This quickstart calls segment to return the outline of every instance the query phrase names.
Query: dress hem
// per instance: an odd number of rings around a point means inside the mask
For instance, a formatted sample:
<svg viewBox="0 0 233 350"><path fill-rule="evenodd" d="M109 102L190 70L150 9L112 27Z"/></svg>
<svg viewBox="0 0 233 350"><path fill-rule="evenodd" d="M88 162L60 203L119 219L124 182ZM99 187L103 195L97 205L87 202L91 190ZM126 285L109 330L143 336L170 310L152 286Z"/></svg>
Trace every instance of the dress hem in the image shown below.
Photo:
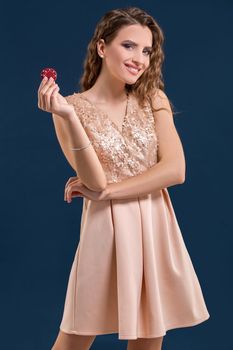
<svg viewBox="0 0 233 350"><path fill-rule="evenodd" d="M181 324L172 324L168 325L162 334L144 334L130 335L124 334L119 335L118 339L127 339L148 338L154 338L164 336L168 330L179 328L194 326L203 322L209 319L210 315L209 314L192 322ZM119 334L119 331L115 329L116 330L103 330L87 331L83 331L67 330L60 326L59 329L65 333L69 334L86 335L100 335L116 333Z"/></svg>

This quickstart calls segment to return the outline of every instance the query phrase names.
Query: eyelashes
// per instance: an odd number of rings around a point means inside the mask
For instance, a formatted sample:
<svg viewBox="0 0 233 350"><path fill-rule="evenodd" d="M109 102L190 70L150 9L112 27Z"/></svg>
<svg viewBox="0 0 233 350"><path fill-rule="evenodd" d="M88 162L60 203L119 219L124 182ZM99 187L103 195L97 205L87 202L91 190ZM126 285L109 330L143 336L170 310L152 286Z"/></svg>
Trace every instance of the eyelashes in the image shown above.
<svg viewBox="0 0 233 350"><path fill-rule="evenodd" d="M129 48L133 47L133 45L131 44L122 44L122 46L128 49ZM151 55L152 51L150 50L146 50L143 52L146 52L148 56Z"/></svg>

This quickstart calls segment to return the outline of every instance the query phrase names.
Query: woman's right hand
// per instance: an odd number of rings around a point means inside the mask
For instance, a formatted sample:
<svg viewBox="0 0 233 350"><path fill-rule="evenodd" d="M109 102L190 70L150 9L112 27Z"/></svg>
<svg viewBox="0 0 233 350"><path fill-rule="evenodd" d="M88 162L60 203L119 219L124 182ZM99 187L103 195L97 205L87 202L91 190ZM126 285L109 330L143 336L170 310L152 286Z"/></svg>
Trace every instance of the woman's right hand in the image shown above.
<svg viewBox="0 0 233 350"><path fill-rule="evenodd" d="M46 76L44 79L42 79L41 83L38 90L38 108L47 112L56 114L61 117L63 118L67 118L75 111L73 105L68 104L67 100L58 92L60 88L58 86L55 82L53 78L48 79Z"/></svg>

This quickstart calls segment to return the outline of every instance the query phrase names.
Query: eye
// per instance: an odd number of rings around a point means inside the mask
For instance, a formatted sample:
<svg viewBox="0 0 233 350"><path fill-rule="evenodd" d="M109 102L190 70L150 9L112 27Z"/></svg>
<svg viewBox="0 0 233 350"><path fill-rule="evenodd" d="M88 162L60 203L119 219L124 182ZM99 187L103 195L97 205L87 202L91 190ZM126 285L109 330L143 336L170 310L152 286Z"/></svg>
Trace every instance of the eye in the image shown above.
<svg viewBox="0 0 233 350"><path fill-rule="evenodd" d="M151 55L152 51L150 50L146 50L144 51L148 54L146 55Z"/></svg>
<svg viewBox="0 0 233 350"><path fill-rule="evenodd" d="M128 48L132 47L132 44L123 44L124 47Z"/></svg>
<svg viewBox="0 0 233 350"><path fill-rule="evenodd" d="M126 44L128 43L124 44L121 44L126 48L131 48L135 45L130 44ZM151 50L146 50L144 51L147 55L148 56L152 53Z"/></svg>

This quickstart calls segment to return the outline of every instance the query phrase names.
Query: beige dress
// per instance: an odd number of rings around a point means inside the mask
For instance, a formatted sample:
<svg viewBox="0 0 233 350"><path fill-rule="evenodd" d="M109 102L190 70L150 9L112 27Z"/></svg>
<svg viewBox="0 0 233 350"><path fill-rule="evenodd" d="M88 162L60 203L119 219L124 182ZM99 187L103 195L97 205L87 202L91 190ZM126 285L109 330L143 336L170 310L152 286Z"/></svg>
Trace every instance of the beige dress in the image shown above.
<svg viewBox="0 0 233 350"><path fill-rule="evenodd" d="M118 339L152 338L165 335L167 330L182 327L194 326L206 320L210 317L205 303L200 285L180 230L167 188L133 199L123 199L100 201L92 201L84 198L80 230L80 238L70 273L60 330L68 334L94 335L118 333ZM66 97L68 103L73 104L77 114L96 152L106 174L108 183L117 182L145 171L157 163L158 139L156 133L154 118L149 103L142 109L133 95L129 94L128 112L124 120L122 132L105 113L79 93L75 93Z"/></svg>

